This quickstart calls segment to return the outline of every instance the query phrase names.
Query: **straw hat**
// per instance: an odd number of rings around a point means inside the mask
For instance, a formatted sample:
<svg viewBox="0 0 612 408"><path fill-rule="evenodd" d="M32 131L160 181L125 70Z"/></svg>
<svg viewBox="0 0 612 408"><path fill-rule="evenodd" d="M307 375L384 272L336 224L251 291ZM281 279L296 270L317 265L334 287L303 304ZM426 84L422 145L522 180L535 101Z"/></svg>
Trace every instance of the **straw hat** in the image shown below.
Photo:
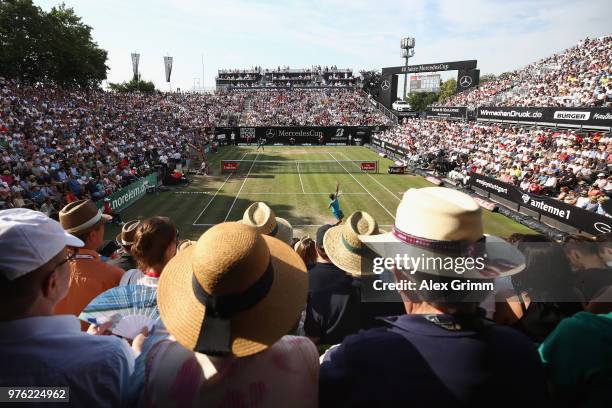
<svg viewBox="0 0 612 408"><path fill-rule="evenodd" d="M473 198L466 194L452 189L440 187L428 187L416 189L410 189L405 193L397 209L395 224L392 232L378 235L360 235L360 239L377 254L390 258L408 256L413 262L420 258L429 264L425 268L422 262L417 271L433 275L460 278L491 279L514 274L523 270L525 266L524 256L512 245L500 238L483 234L482 210ZM471 258L482 262L481 267L473 266L460 272L451 265L458 265L458 258Z"/></svg>
<svg viewBox="0 0 612 408"><path fill-rule="evenodd" d="M127 222L123 225L120 233L116 237L116 241L119 245L128 246L134 244L135 240L136 230L139 224L140 224L140 220L132 220Z"/></svg>
<svg viewBox="0 0 612 408"><path fill-rule="evenodd" d="M259 233L275 237L288 244L291 245L293 237L293 229L290 223L285 219L278 217L276 217L274 212L265 202L256 202L248 207L243 216L242 223L256 228Z"/></svg>
<svg viewBox="0 0 612 408"><path fill-rule="evenodd" d="M181 251L165 266L158 285L158 302L161 318L169 331L185 348L210 355L231 355L243 357L263 351L289 332L296 325L305 306L308 286L306 267L297 253L278 239L258 233L256 229L238 222L220 223L206 231L197 242Z"/></svg>
<svg viewBox="0 0 612 408"><path fill-rule="evenodd" d="M360 276L364 273L371 273L372 269L372 261L376 254L361 241L359 235L375 235L380 234L377 223L372 216L365 212L360 211L356 211L349 216L344 224L332 227L325 233L324 240L324 248L325 252L332 262L341 269L350 274L356 276Z"/></svg>
<svg viewBox="0 0 612 408"><path fill-rule="evenodd" d="M79 200L68 204L60 211L59 216L60 223L62 226L68 233L73 234L81 233L87 231L100 222L100 221L105 222L112 220L111 216L102 213L91 200Z"/></svg>

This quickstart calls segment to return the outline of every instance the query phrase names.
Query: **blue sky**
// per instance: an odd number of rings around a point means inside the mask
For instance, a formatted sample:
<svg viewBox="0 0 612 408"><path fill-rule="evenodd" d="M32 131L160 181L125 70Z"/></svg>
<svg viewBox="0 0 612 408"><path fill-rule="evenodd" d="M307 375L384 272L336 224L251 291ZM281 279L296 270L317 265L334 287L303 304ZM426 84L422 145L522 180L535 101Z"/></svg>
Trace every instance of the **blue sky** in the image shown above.
<svg viewBox="0 0 612 408"><path fill-rule="evenodd" d="M408 35L416 38L416 53L410 64L430 63L477 58L481 74L492 72L496 74L517 68L571 46L585 37L596 37L612 33L609 15L609 0L568 1L562 0L529 1L525 0L490 1L484 0L376 0L283 1L135 0L62 0L66 5L73 8L93 30L93 36L100 46L108 51L108 80L113 83L131 78L130 52L136 51L141 54L140 69L143 78L154 82L159 89L169 89L164 76L163 55L174 56L172 88L193 89L195 77L199 82L202 75L201 59L204 54L205 87L212 87L218 68L273 67L287 64L293 68L332 65L359 70L401 65L399 39ZM34 1L46 11L61 2L56 0Z"/></svg>

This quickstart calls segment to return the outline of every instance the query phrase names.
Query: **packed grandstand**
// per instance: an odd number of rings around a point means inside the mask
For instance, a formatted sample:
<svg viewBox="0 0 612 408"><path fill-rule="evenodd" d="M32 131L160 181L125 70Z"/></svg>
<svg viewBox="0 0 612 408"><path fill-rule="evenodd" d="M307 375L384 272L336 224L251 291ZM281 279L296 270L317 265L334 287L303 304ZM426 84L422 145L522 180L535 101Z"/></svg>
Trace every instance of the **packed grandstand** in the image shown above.
<svg viewBox="0 0 612 408"><path fill-rule="evenodd" d="M405 405L428 406L517 406L526 402L508 395L513 389L528 397L526 405L610 406L612 247L610 234L590 235L571 230L563 247L544 235L514 234L507 240L483 234L483 212L472 196L454 187L468 187L471 175L480 174L538 196L548 196L607 219L612 191L612 129L558 128L524 124L424 118L392 120L357 85L352 70L316 66L302 71L285 67L219 71L216 92L121 93L95 89L77 89L0 77L0 361L0 386L69 386L71 402L80 406L325 406ZM387 211L396 223L385 233L365 208L345 215L339 207L340 185L328 197L335 224L318 225L314 236L295 236L293 226L262 201L250 203L240 222L218 222L195 240L185 240L172 217L150 216L127 220L109 204L108 197L154 171L163 171L162 184L170 184L167 175L188 171L207 184L209 156L242 140L242 130L262 127L333 127L338 136L345 127L366 127L378 141L401 149L396 164L420 169L450 187L412 188L399 197L370 174L350 177L383 207L362 183L377 183L398 201L397 211ZM448 107L612 107L612 36L584 40L572 48L437 103ZM392 302L366 295L376 262L424 252L457 260L463 251L483 261L486 269L455 275L419 270L404 274L397 265L383 268L380 285L418 284L418 291L391 290ZM133 291L158 314L155 323L118 337L116 315L103 321L95 314L109 305L93 301L108 290L117 292L108 302L132 301ZM104 223L113 220L122 228L114 240L117 251L104 258L97 252L104 240ZM240 176L234 205L267 141L261 137L247 173ZM230 177L211 170L223 183L216 192L185 191L214 199ZM495 281L495 290L464 289ZM337 164L346 170L332 152L325 152Z"/></svg>

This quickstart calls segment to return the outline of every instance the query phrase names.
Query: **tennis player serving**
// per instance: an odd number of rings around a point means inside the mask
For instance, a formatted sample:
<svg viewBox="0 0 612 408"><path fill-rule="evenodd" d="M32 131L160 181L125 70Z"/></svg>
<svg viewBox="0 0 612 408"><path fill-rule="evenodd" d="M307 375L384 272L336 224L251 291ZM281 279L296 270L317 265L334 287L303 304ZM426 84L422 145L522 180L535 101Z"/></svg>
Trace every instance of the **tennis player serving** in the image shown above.
<svg viewBox="0 0 612 408"><path fill-rule="evenodd" d="M339 197L342 193L340 190L340 186L337 181L336 192L329 195L330 201L328 208L331 208L333 214L337 221L336 226L342 222L344 215L340 207L339 201Z"/></svg>

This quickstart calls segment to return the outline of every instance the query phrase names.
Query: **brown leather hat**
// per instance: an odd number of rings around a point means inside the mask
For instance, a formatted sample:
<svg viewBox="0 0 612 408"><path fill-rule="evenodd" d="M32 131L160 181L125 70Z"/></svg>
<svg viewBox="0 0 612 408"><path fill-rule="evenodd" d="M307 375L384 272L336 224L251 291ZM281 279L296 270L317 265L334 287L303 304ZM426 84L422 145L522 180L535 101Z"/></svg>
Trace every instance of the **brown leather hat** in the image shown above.
<svg viewBox="0 0 612 408"><path fill-rule="evenodd" d="M136 230L139 224L140 224L140 220L131 220L124 224L120 233L116 237L116 241L119 245L128 246L134 244L135 240Z"/></svg>
<svg viewBox="0 0 612 408"><path fill-rule="evenodd" d="M59 216L60 223L64 229L66 231L71 234L78 234L89 230L100 222L100 221L105 222L112 220L111 216L102 213L91 200L78 200L67 205L60 211Z"/></svg>

